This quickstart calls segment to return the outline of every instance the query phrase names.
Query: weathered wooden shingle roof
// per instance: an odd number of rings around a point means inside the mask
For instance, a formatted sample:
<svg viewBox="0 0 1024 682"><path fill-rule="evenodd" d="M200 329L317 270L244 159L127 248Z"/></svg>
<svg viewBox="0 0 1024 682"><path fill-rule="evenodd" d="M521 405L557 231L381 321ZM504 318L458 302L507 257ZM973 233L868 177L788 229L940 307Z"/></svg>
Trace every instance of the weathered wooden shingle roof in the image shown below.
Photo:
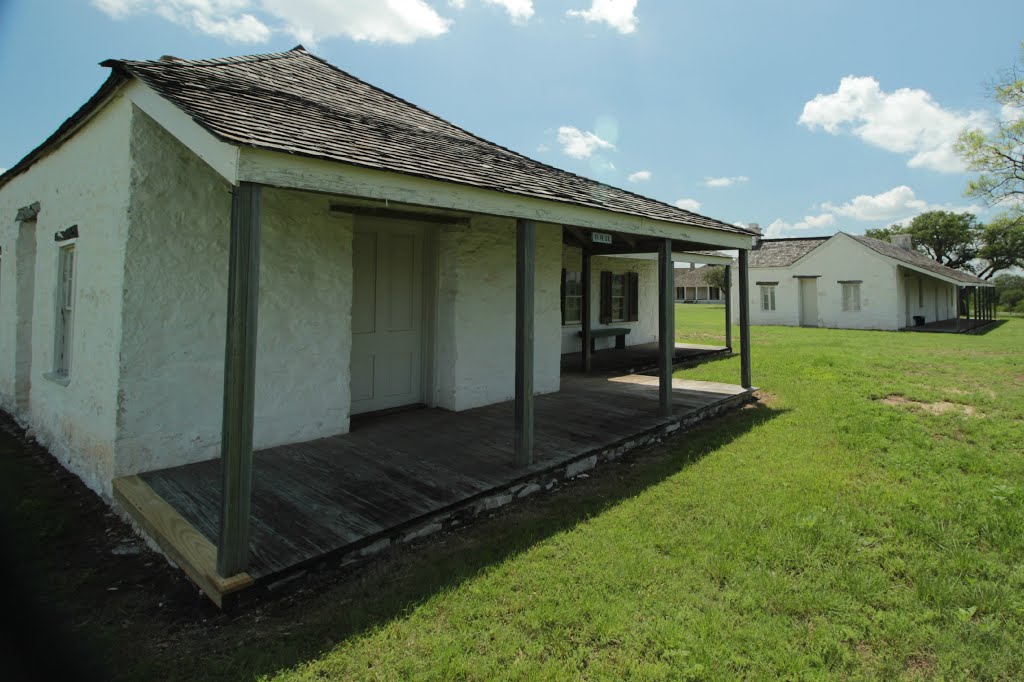
<svg viewBox="0 0 1024 682"><path fill-rule="evenodd" d="M426 111L354 77L299 47L282 53L204 60L169 59L157 61L108 60L102 64L128 77L137 77L188 114L197 124L225 142L407 174L666 221L744 234L748 230L546 165L478 137Z"/></svg>
<svg viewBox="0 0 1024 682"><path fill-rule="evenodd" d="M676 268L674 273L675 277L675 286L680 287L684 286L689 287L699 287L708 286L706 279L707 275L716 269L725 266L717 265L708 265L708 266L692 268Z"/></svg>
<svg viewBox="0 0 1024 682"><path fill-rule="evenodd" d="M825 242L830 237L815 237L813 238L779 239L763 239L751 250L748 264L749 268L774 267L786 267L792 264Z"/></svg>
<svg viewBox="0 0 1024 682"><path fill-rule="evenodd" d="M862 235L846 235L878 253L893 259L965 284L976 284L990 285L992 284L973 275L941 264L919 252L906 249L891 243Z"/></svg>

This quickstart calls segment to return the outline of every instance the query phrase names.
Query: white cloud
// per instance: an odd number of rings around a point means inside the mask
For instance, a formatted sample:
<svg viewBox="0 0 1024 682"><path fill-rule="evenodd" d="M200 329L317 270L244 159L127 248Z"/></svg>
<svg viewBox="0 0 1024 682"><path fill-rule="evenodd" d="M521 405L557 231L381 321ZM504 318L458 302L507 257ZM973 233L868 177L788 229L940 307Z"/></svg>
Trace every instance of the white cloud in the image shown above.
<svg viewBox="0 0 1024 682"><path fill-rule="evenodd" d="M514 22L523 23L530 19L534 13L534 9L532 0L485 0L486 2L503 7Z"/></svg>
<svg viewBox="0 0 1024 682"><path fill-rule="evenodd" d="M966 167L953 150L953 146L960 132L966 127L988 128L991 120L989 115L981 111L958 112L941 107L925 90L904 88L888 93L882 91L877 80L872 77L848 76L842 79L836 93L818 95L805 104L798 122L813 130L820 128L833 135L849 133L872 145L892 152L911 155L907 165L945 172L962 172Z"/></svg>
<svg viewBox="0 0 1024 682"><path fill-rule="evenodd" d="M342 2L335 0L261 0L265 10L284 22L284 29L301 42L313 44L321 40L337 37L347 37L356 41L407 44L422 38L433 38L444 34L452 22L442 17L423 0L377 0L373 2Z"/></svg>
<svg viewBox="0 0 1024 682"><path fill-rule="evenodd" d="M637 0L591 0L591 8L583 10L569 10L566 15L579 17L588 22L604 22L625 35L636 31L638 20L635 14Z"/></svg>
<svg viewBox="0 0 1024 682"><path fill-rule="evenodd" d="M154 13L169 21L231 42L258 43L267 42L272 30L262 21L249 12L250 0L92 0L95 6L115 19L122 19L137 13Z"/></svg>
<svg viewBox="0 0 1024 682"><path fill-rule="evenodd" d="M929 210L929 204L925 201L917 198L914 191L909 186L899 186L885 192L874 195L860 195L842 204L838 205L828 202L822 203L821 208L836 215L862 221L871 221L892 220L919 213Z"/></svg>
<svg viewBox="0 0 1024 682"><path fill-rule="evenodd" d="M642 182L650 180L652 176L652 172L648 170L640 170L629 175L627 179L631 183L635 183Z"/></svg>
<svg viewBox="0 0 1024 682"><path fill-rule="evenodd" d="M767 227L766 237L790 236L795 233L813 230L820 232L837 224L840 217L853 221L874 223L875 226L887 226L897 222L905 222L926 211L939 210L979 213L983 208L977 205L955 206L948 204L934 204L918 198L912 188L905 186L899 186L875 195L859 195L843 203L824 202L819 207L822 212L816 215L805 216L802 220L791 223L778 218Z"/></svg>
<svg viewBox="0 0 1024 682"><path fill-rule="evenodd" d="M701 207L701 202L691 198L683 198L675 201L674 205L682 209L694 212L699 211Z"/></svg>
<svg viewBox="0 0 1024 682"><path fill-rule="evenodd" d="M142 13L152 13L174 23L233 42L265 43L275 31L282 31L311 46L322 40L337 37L377 43L410 43L422 38L432 38L444 34L452 22L442 17L423 0L377 0L373 2L345 2L337 0L179 0L92 0L93 5L116 20ZM526 2L510 0L506 4L522 9Z"/></svg>
<svg viewBox="0 0 1024 682"><path fill-rule="evenodd" d="M741 176L720 177L714 178L706 178L704 183L707 187L718 188L731 186L735 184L744 183L750 179L746 176L739 175Z"/></svg>
<svg viewBox="0 0 1024 682"><path fill-rule="evenodd" d="M590 131L583 131L571 126L562 126L558 128L557 140L562 146L562 152L573 158L581 159L588 158L596 151L600 149L615 149L614 145Z"/></svg>

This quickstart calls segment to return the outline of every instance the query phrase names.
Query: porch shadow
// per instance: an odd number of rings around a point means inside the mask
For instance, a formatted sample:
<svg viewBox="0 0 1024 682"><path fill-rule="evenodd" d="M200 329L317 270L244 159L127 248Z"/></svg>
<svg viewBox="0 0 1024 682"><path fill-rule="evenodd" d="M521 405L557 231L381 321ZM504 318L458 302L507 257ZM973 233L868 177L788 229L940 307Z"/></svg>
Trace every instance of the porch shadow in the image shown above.
<svg viewBox="0 0 1024 682"><path fill-rule="evenodd" d="M392 547L367 563L345 567L327 557L307 566L306 573L277 592L264 587L240 595L238 619L225 624L215 635L207 650L229 652L235 662L230 673L231 678L268 676L322 656L341 643L414 610L435 595L458 587L464 582L547 539L611 509L721 449L736 438L786 412L761 403L754 403L686 431L686 438L670 438L665 443L635 451L621 461L601 467L557 490L499 511L470 525L405 546ZM288 636L269 642L265 639L253 643L247 628L257 629L244 615L258 610L261 632L287 630ZM194 677L199 670L174 670L184 679Z"/></svg>

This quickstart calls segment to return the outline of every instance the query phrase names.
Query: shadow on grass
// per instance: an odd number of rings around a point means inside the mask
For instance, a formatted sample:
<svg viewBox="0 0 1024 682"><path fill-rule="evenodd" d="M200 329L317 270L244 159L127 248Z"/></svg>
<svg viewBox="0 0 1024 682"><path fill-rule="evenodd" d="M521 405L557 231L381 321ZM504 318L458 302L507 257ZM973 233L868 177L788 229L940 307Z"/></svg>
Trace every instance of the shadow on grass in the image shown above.
<svg viewBox="0 0 1024 682"><path fill-rule="evenodd" d="M665 443L631 453L618 462L603 465L553 492L523 501L458 531L411 546L395 548L362 565L346 569L332 565L329 559L313 565L287 595L253 595L238 614L228 619L201 643L206 663L184 651L174 651L175 663L156 672L161 679L235 679L269 675L321 657L340 643L407 614L437 594L449 591L496 565L639 494L730 443L734 439L786 411L757 402L684 432L686 436L670 438ZM289 633L272 639L252 634L282 631ZM181 660L194 661L192 665L182 665Z"/></svg>
<svg viewBox="0 0 1024 682"><path fill-rule="evenodd" d="M1005 319L999 319L989 322L988 324L966 332L965 333L969 335L977 335L982 336L992 332L1004 325L1008 321Z"/></svg>

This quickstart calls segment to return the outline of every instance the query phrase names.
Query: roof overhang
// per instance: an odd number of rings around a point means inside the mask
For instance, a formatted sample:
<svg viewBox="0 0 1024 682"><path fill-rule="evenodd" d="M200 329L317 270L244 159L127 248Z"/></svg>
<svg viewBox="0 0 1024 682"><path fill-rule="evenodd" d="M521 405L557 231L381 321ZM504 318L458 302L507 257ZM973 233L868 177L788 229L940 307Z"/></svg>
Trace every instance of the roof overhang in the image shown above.
<svg viewBox="0 0 1024 682"><path fill-rule="evenodd" d="M672 257L672 261L676 263L692 263L710 265L730 265L734 259L726 256L714 256L706 254L700 254L683 251L673 251ZM638 259L643 260L655 260L659 257L654 253L644 253L642 254L628 254L614 255L614 257Z"/></svg>
<svg viewBox="0 0 1024 682"><path fill-rule="evenodd" d="M417 206L492 215L659 238L666 238L710 248L749 249L752 245L752 235L665 221L562 202L531 197L405 174L359 167L347 164L240 146L237 180L282 188L317 192L335 195L397 202L407 206Z"/></svg>
<svg viewBox="0 0 1024 682"><path fill-rule="evenodd" d="M883 254L879 254L888 259L903 269L959 286L974 287L995 287L993 283L984 281L972 282L966 282L931 271L927 269L918 267L906 262L891 258Z"/></svg>

